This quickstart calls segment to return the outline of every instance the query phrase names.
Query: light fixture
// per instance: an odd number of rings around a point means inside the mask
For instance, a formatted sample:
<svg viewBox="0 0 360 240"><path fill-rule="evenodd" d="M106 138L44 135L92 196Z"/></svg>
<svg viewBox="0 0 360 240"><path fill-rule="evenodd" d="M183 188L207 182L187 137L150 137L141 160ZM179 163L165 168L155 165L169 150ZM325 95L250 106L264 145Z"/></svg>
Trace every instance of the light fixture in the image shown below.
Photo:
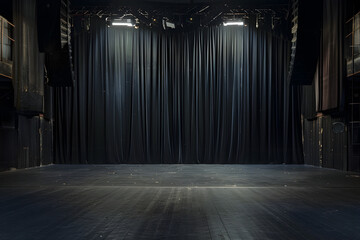
<svg viewBox="0 0 360 240"><path fill-rule="evenodd" d="M237 21L232 21L224 22L223 25L226 26L244 26L244 21L242 20L235 20Z"/></svg>
<svg viewBox="0 0 360 240"><path fill-rule="evenodd" d="M131 19L114 19L111 24L113 26L122 26L133 27L135 25L132 21Z"/></svg>
<svg viewBox="0 0 360 240"><path fill-rule="evenodd" d="M173 23L169 21L167 20L169 19L164 18L162 21L164 30L169 29L175 29L175 23Z"/></svg>
<svg viewBox="0 0 360 240"><path fill-rule="evenodd" d="M140 23L138 18L135 19L135 24L134 25L135 29L139 29Z"/></svg>

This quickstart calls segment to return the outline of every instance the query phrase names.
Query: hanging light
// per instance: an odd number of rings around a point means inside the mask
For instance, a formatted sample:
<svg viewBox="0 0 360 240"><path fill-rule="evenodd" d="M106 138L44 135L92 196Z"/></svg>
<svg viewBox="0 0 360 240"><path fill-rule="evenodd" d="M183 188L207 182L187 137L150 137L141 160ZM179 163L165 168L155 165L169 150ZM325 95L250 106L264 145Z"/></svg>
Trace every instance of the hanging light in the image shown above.
<svg viewBox="0 0 360 240"><path fill-rule="evenodd" d="M132 20L133 19L114 19L111 24L113 26L121 26L134 27L135 25Z"/></svg>
<svg viewBox="0 0 360 240"><path fill-rule="evenodd" d="M164 17L162 21L164 30L169 29L175 29L175 23L171 22L166 18L165 19Z"/></svg>
<svg viewBox="0 0 360 240"><path fill-rule="evenodd" d="M241 19L238 19L234 20L229 20L223 23L224 26L243 26L245 25L243 20Z"/></svg>

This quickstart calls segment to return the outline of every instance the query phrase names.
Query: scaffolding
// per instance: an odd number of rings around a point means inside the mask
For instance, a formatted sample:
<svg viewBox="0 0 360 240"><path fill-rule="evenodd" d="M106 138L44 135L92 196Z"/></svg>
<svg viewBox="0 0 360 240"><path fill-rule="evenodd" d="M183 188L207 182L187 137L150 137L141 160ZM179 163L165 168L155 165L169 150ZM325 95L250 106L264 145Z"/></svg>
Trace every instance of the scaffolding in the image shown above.
<svg viewBox="0 0 360 240"><path fill-rule="evenodd" d="M359 12L346 22L345 35L345 50L347 70L347 105L348 111L349 133L350 131L349 140L349 147L350 169L360 170L360 12Z"/></svg>
<svg viewBox="0 0 360 240"><path fill-rule="evenodd" d="M13 53L14 45L15 41L13 36L14 32L14 28L15 26L7 20L1 16L0 17L0 77L4 77L7 78L12 79L13 73L12 74L13 58Z"/></svg>

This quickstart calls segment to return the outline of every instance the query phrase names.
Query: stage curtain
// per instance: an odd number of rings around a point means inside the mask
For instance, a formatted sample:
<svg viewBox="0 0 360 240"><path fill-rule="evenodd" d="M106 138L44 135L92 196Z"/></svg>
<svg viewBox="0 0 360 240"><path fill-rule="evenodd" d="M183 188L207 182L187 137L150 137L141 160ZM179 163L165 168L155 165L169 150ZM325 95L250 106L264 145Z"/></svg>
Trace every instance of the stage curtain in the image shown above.
<svg viewBox="0 0 360 240"><path fill-rule="evenodd" d="M37 30L36 7L36 0L13 0L13 16L15 25L14 32L15 42L13 67L14 69L14 77L13 81L15 100L14 104L19 112L22 113L35 114L43 111L44 83L44 54L39 52Z"/></svg>
<svg viewBox="0 0 360 240"><path fill-rule="evenodd" d="M76 31L74 38L74 52L76 83L73 88L57 89L55 95L55 155L57 163L303 163L301 139L300 104L301 97L298 88L290 86L287 77L290 53L289 42L269 32L262 31L251 24L245 27L232 27L216 26L188 32L162 32L149 29L109 28L102 19L92 18L89 31Z"/></svg>
<svg viewBox="0 0 360 240"><path fill-rule="evenodd" d="M344 15L344 7L345 1L341 0L323 0L323 19L322 40L321 45L322 53L320 57L319 76L316 76L315 81L317 81L318 88L316 93L316 97L318 102L317 109L318 112L338 112L343 110L345 101L344 96L343 79L345 79L345 73L344 68L345 64L344 59L344 28L345 24Z"/></svg>

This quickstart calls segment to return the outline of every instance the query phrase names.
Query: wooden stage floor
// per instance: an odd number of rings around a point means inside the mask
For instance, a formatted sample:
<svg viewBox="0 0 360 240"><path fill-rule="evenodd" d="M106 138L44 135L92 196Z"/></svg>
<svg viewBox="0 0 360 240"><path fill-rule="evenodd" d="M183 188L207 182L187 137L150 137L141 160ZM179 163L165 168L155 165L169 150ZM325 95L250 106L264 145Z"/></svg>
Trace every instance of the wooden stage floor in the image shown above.
<svg viewBox="0 0 360 240"><path fill-rule="evenodd" d="M278 165L87 165L54 165L46 167L0 173L0 239L46 239L50 240L95 239L253 239L264 240L268 239L281 240L360 239L360 178L358 174L305 166Z"/></svg>

